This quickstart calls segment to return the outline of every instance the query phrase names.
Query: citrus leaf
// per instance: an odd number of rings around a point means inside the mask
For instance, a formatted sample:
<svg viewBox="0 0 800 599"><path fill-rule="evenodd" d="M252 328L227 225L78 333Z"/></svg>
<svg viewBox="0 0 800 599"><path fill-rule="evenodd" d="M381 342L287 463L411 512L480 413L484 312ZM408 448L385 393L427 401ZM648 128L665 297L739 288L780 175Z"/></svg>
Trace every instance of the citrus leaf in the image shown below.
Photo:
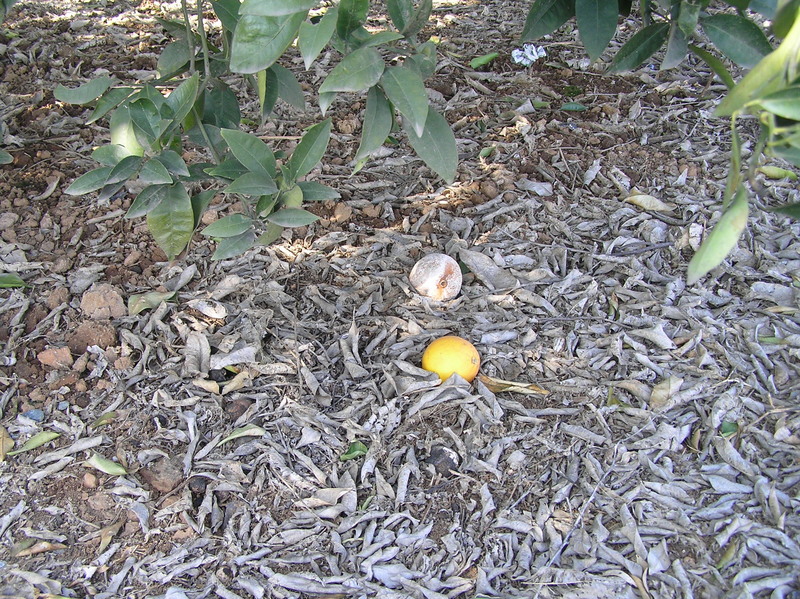
<svg viewBox="0 0 800 599"><path fill-rule="evenodd" d="M469 63L470 68L477 69L481 67L489 64L500 56L498 52L492 52L487 54L473 58Z"/></svg>
<svg viewBox="0 0 800 599"><path fill-rule="evenodd" d="M182 72L187 66L191 57L189 47L184 40L169 42L163 49L158 57L156 69L159 77L168 77L173 74Z"/></svg>
<svg viewBox="0 0 800 599"><path fill-rule="evenodd" d="M14 159L12 155L8 152L5 150L0 149L0 165L12 163Z"/></svg>
<svg viewBox="0 0 800 599"><path fill-rule="evenodd" d="M284 67L276 63L269 68L274 74L276 79L278 91L278 96L287 103L301 110L305 109L306 106L304 93L299 83L293 73Z"/></svg>
<svg viewBox="0 0 800 599"><path fill-rule="evenodd" d="M211 4L214 11L225 29L230 32L234 31L237 24L239 16L240 0L211 0Z"/></svg>
<svg viewBox="0 0 800 599"><path fill-rule="evenodd" d="M688 53L688 37L679 26L677 22L672 22L667 42L667 46L665 54L660 66L660 70L665 70L679 66L686 58Z"/></svg>
<svg viewBox="0 0 800 599"><path fill-rule="evenodd" d="M255 232L251 229L237 236L222 238L218 243L215 252L212 256L212 260L216 261L226 259L240 255L252 248L255 242Z"/></svg>
<svg viewBox="0 0 800 599"><path fill-rule="evenodd" d="M794 203L781 206L770 208L770 211L786 215L791 217L795 219L800 219L800 203Z"/></svg>
<svg viewBox="0 0 800 599"><path fill-rule="evenodd" d="M93 453L91 457L84 463L106 474L114 476L123 476L127 475L127 470L122 465L118 463L103 457L96 453Z"/></svg>
<svg viewBox="0 0 800 599"><path fill-rule="evenodd" d="M153 291L142 294L136 294L132 295L128 298L127 307L129 315L136 315L148 309L154 309L159 306L162 302L168 301L172 299L176 296L176 292L157 292Z"/></svg>
<svg viewBox="0 0 800 599"><path fill-rule="evenodd" d="M618 0L575 0L575 10L576 20L581 40L591 60L595 60L601 55L616 32L618 13Z"/></svg>
<svg viewBox="0 0 800 599"><path fill-rule="evenodd" d="M208 225L200 234L212 237L225 238L237 236L253 228L253 220L241 214L233 214L224 217Z"/></svg>
<svg viewBox="0 0 800 599"><path fill-rule="evenodd" d="M181 176L188 177L190 173L186 164L182 157L178 153L173 150L164 150L154 158L159 162L171 173L176 176Z"/></svg>
<svg viewBox="0 0 800 599"><path fill-rule="evenodd" d="M66 194L73 195L81 195L95 191L106 185L108 178L114 167L108 166L94 169L78 177L65 191Z"/></svg>
<svg viewBox="0 0 800 599"><path fill-rule="evenodd" d="M746 190L741 185L733 201L693 257L688 266L687 273L687 285L692 285L721 263L728 254L735 246L746 225L749 209Z"/></svg>
<svg viewBox="0 0 800 599"><path fill-rule="evenodd" d="M96 121L118 106L132 94L135 89L128 87L120 87L110 89L99 98L92 113L85 124L90 124Z"/></svg>
<svg viewBox="0 0 800 599"><path fill-rule="evenodd" d="M758 168L757 171L760 172L770 179L779 179L788 178L792 180L797 180L798 176L795 172L782 168L774 166L765 165Z"/></svg>
<svg viewBox="0 0 800 599"><path fill-rule="evenodd" d="M259 72L271 66L284 52L295 38L301 24L306 19L307 11L303 11L277 17L250 15L241 15L238 23L234 32L230 63L231 72L250 74Z"/></svg>
<svg viewBox="0 0 800 599"><path fill-rule="evenodd" d="M329 142L331 129L331 119L329 118L313 126L307 130L298 144L287 163L287 167L291 177L295 180L305 175L311 171L322 158Z"/></svg>
<svg viewBox="0 0 800 599"><path fill-rule="evenodd" d="M314 181L303 181L298 183L298 187L302 190L303 196L303 200L309 202L331 200L341 198L339 192L332 188Z"/></svg>
<svg viewBox="0 0 800 599"><path fill-rule="evenodd" d="M354 160L357 163L377 151L383 144L390 133L393 123L393 113L390 103L379 87L375 86L368 91L366 102L366 108L363 120L361 141Z"/></svg>
<svg viewBox="0 0 800 599"><path fill-rule="evenodd" d="M170 260L174 259L188 244L194 230L194 215L190 198L184 187L178 183L165 187L164 196L160 202L147 213L147 222L149 230L158 244Z"/></svg>
<svg viewBox="0 0 800 599"><path fill-rule="evenodd" d="M235 430L229 435L220 441L217 446L220 446L238 438L247 437L260 437L266 434L266 430L256 425L251 423Z"/></svg>
<svg viewBox="0 0 800 599"><path fill-rule="evenodd" d="M609 68L609 72L620 72L634 69L651 56L662 46L668 35L669 27L668 23L655 23L640 30L626 43L616 53Z"/></svg>
<svg viewBox="0 0 800 599"><path fill-rule="evenodd" d="M417 136L422 136L428 113L428 99L424 84L421 77L416 71L406 67L399 66L387 68L380 79L382 89L394 106L403 116L414 130Z"/></svg>
<svg viewBox="0 0 800 599"><path fill-rule="evenodd" d="M374 48L361 48L348 55L333 69L319 88L319 93L342 92L355 92L365 90L376 84L384 73L385 65L380 53Z"/></svg>
<svg viewBox="0 0 800 599"><path fill-rule="evenodd" d="M197 99L199 88L199 74L195 73L189 78L184 81L174 90L170 94L166 99L166 105L172 109L172 117L173 125L176 126L182 122L192 109Z"/></svg>
<svg viewBox="0 0 800 599"><path fill-rule="evenodd" d="M348 449L345 453L340 456L340 461L346 461L359 458L367 454L368 452L368 447L363 443L359 441L354 441L349 445Z"/></svg>
<svg viewBox="0 0 800 599"><path fill-rule="evenodd" d="M689 43L688 48L706 63L725 85L729 90L733 88L735 84L733 78L728 70L720 59L704 49Z"/></svg>
<svg viewBox="0 0 800 599"><path fill-rule="evenodd" d="M5 461L8 451L12 450L14 444L13 440L5 427L0 426L0 462Z"/></svg>
<svg viewBox="0 0 800 599"><path fill-rule="evenodd" d="M222 129L221 134L236 159L249 171L267 175L273 180L276 174L276 162L272 150L262 141L253 135L234 129Z"/></svg>
<svg viewBox="0 0 800 599"><path fill-rule="evenodd" d="M425 126L421 136L417 136L412 128L407 131L410 145L425 163L448 183L452 182L455 178L458 159L455 138L449 125L444 117L433 109L429 109Z"/></svg>
<svg viewBox="0 0 800 599"><path fill-rule="evenodd" d="M23 288L28 286L24 281L18 274L14 273L0 273L0 288Z"/></svg>
<svg viewBox="0 0 800 599"><path fill-rule="evenodd" d="M720 13L705 17L700 20L703 31L720 51L733 62L746 68L752 68L765 56L773 50L762 30L755 23L744 17L733 14Z"/></svg>
<svg viewBox="0 0 800 599"><path fill-rule="evenodd" d="M273 179L264 173L258 172L248 172L238 178L225 188L224 193L236 193L245 195L258 196L277 193L278 189Z"/></svg>
<svg viewBox="0 0 800 599"><path fill-rule="evenodd" d="M522 41L535 40L556 30L575 14L575 0L535 0L528 13L521 37Z"/></svg>
<svg viewBox="0 0 800 599"><path fill-rule="evenodd" d="M168 194L169 185L160 184L162 185L150 185L144 188L136 197L126 213L125 218L130 219L145 216L148 212L156 207Z"/></svg>
<svg viewBox="0 0 800 599"><path fill-rule="evenodd" d="M307 11L316 5L317 0L244 0L239 9L239 15L278 16L290 15L297 12Z"/></svg>
<svg viewBox="0 0 800 599"><path fill-rule="evenodd" d="M60 433L49 431L43 431L38 433L26 441L19 449L6 452L6 456L12 456L35 449L61 436Z"/></svg>
<svg viewBox="0 0 800 599"><path fill-rule="evenodd" d="M128 155L135 155L142 156L144 153L144 149L137 139L135 132L131 115L131 111L129 105L123 105L114 111L109 121L110 137L110 141L112 145L118 145L123 147Z"/></svg>
<svg viewBox="0 0 800 599"><path fill-rule="evenodd" d="M759 102L762 108L778 116L793 120L800 121L800 87L790 87L785 89L780 90L760 99Z"/></svg>
<svg viewBox="0 0 800 599"><path fill-rule="evenodd" d="M337 35L344 40L348 40L353 32L363 25L366 19L369 8L369 0L340 0L336 26Z"/></svg>
<svg viewBox="0 0 800 599"><path fill-rule="evenodd" d="M298 37L298 46L302 57L303 57L305 69L308 70L313 62L318 56L331 39L336 28L336 23L338 15L338 7L334 6L328 10L319 22L315 24L308 21L303 22L300 27Z"/></svg>
<svg viewBox="0 0 800 599"><path fill-rule="evenodd" d="M316 221L319 217L308 211L301 208L284 208L274 212L268 216L266 220L271 223L284 227L299 227L308 225Z"/></svg>
<svg viewBox="0 0 800 599"><path fill-rule="evenodd" d="M280 238L284 228L281 226L274 223L267 223L266 231L260 236L258 238L255 243L261 245L268 245L276 241Z"/></svg>
<svg viewBox="0 0 800 599"><path fill-rule="evenodd" d="M108 89L118 81L117 79L109 76L102 76L85 83L76 88L68 88L60 84L55 89L53 92L54 97L59 101L71 104L83 105L95 100L105 93Z"/></svg>

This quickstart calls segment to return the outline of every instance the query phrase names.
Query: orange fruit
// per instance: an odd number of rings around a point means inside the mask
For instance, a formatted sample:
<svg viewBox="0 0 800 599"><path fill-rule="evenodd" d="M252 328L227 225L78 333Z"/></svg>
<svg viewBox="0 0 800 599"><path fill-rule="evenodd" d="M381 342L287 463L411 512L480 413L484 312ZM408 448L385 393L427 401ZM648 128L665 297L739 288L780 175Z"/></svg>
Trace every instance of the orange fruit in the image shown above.
<svg viewBox="0 0 800 599"><path fill-rule="evenodd" d="M455 372L470 383L477 375L480 365L480 356L476 348L467 340L457 336L450 335L436 339L427 346L422 357L422 368L439 375L440 379L444 381Z"/></svg>

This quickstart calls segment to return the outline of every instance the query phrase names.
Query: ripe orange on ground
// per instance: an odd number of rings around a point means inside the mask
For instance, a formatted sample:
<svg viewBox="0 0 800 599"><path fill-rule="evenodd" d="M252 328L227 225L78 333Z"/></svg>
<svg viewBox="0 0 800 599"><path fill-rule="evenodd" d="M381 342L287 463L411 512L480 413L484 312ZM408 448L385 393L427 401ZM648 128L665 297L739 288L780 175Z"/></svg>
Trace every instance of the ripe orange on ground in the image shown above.
<svg viewBox="0 0 800 599"><path fill-rule="evenodd" d="M455 372L470 383L477 375L480 365L480 356L476 348L468 340L453 335L439 338L430 343L424 352L422 358L422 368L431 372L438 374L441 380L446 380Z"/></svg>

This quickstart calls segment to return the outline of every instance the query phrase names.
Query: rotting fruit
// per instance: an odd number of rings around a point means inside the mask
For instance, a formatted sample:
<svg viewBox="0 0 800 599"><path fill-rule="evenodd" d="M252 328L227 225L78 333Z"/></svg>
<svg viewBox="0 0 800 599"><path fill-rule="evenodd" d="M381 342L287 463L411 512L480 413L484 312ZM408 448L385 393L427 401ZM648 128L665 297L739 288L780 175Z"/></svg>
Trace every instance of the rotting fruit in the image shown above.
<svg viewBox="0 0 800 599"><path fill-rule="evenodd" d="M440 253L432 253L420 259L414 266L409 276L411 284L419 294L437 301L446 301L454 298L460 293L462 282L462 274L458 263L450 256Z"/></svg>
<svg viewBox="0 0 800 599"><path fill-rule="evenodd" d="M449 335L437 339L430 343L423 353L422 360L422 368L435 373L444 381L452 375L456 373L469 382L473 381L479 370L480 364L480 356L476 348L467 340L457 336Z"/></svg>

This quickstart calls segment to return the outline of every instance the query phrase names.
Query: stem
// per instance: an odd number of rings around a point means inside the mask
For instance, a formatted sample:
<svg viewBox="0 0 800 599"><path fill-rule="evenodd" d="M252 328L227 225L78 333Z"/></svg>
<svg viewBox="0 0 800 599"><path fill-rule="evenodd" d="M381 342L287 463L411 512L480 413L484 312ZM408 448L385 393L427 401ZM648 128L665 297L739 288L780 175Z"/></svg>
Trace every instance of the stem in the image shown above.
<svg viewBox="0 0 800 599"><path fill-rule="evenodd" d="M181 6L186 32L187 43L189 51L190 73L194 73L196 69L195 60L195 48L193 38L193 32L191 26L187 4L187 0L181 0Z"/></svg>
<svg viewBox="0 0 800 599"><path fill-rule="evenodd" d="M203 0L197 0L197 11L196 11L198 22L198 30L200 37L203 54L204 71L206 80L209 80L211 76L209 51L203 16Z"/></svg>
<svg viewBox="0 0 800 599"><path fill-rule="evenodd" d="M208 147L216 164L220 164L221 158L217 152L212 142L211 141L207 131L196 108L192 108L192 113L195 119L196 119L197 125L203 137L207 147Z"/></svg>

